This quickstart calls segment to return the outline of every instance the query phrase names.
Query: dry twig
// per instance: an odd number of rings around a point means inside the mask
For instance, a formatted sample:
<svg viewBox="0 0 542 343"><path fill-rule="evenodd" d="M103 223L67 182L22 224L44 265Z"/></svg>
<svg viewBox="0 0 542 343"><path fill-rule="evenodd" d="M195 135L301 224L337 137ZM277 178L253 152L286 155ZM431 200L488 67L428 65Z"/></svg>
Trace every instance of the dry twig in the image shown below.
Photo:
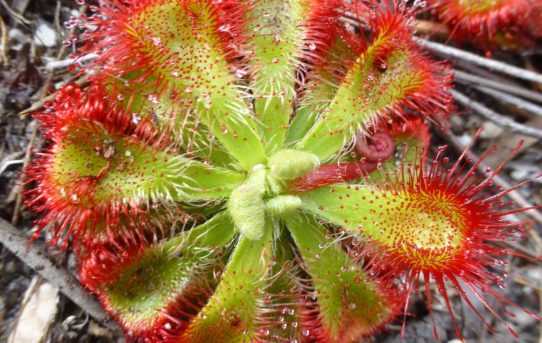
<svg viewBox="0 0 542 343"><path fill-rule="evenodd" d="M7 28L5 24L4 20L0 15L0 29L1 33L0 42L0 60L1 64L6 65L10 64L9 63L9 59L6 53L7 49L7 43L8 39L7 34Z"/></svg>
<svg viewBox="0 0 542 343"><path fill-rule="evenodd" d="M497 125L510 131L539 139L542 139L542 131L537 129L520 124L496 112L482 104L470 98L457 90L451 90L452 94L457 102L466 107L474 111L478 114L489 120Z"/></svg>
<svg viewBox="0 0 542 343"><path fill-rule="evenodd" d="M80 57L78 58L70 58L62 60L52 61L46 64L46 70L51 71L58 69L62 69L70 66L76 64L81 64L95 59L99 56L96 54L92 53Z"/></svg>
<svg viewBox="0 0 542 343"><path fill-rule="evenodd" d="M420 38L414 37L413 39L420 45L430 50L447 57L461 59L469 62L492 70L498 72L512 76L517 78L542 84L542 74L514 66L509 64L486 58L480 56L472 53L445 45Z"/></svg>
<svg viewBox="0 0 542 343"><path fill-rule="evenodd" d="M53 101L57 98L55 93L52 94L47 96L38 101L37 101L28 108L24 110L19 113L19 116L24 119L25 118L31 113L39 110L43 108L45 103L49 101ZM87 84L88 83L88 79L84 76L74 81L75 84L79 86L83 86Z"/></svg>
<svg viewBox="0 0 542 343"><path fill-rule="evenodd" d="M7 4L5 0L0 0L0 4L4 7L7 13L16 21L26 25L30 25L31 23L32 22L25 18L20 14L15 11Z"/></svg>
<svg viewBox="0 0 542 343"><path fill-rule="evenodd" d="M469 86L474 84L477 85L485 86L490 88L507 92L507 93L522 97L529 100L538 102L542 104L542 94L524 88L498 81L492 80L487 78L472 74L456 69L452 69L452 73L454 73L454 80L458 82Z"/></svg>
<svg viewBox="0 0 542 343"><path fill-rule="evenodd" d="M0 243L2 244L26 264L40 274L43 278L56 287L65 295L76 304L84 310L91 316L111 329L117 331L118 327L111 321L109 317L103 310L99 303L92 298L79 284L72 274L62 268L55 265L52 261L47 258L47 254L44 249L34 242L30 245L28 239L24 235L8 222L0 218Z"/></svg>
<svg viewBox="0 0 542 343"><path fill-rule="evenodd" d="M32 151L36 137L37 137L38 127L37 123L34 123L32 130L31 136L27 145L24 158L23 157L23 162L22 169L24 174L25 169L27 168L29 164L31 159ZM11 221L12 225L16 226L17 225L20 212L20 209L22 205L22 196L20 192L18 192L15 204ZM20 189L20 184L15 186Z"/></svg>
<svg viewBox="0 0 542 343"><path fill-rule="evenodd" d="M476 86L475 88L481 92L490 96L498 101L512 105L524 111L537 116L542 116L542 107L517 97L501 91L482 86Z"/></svg>

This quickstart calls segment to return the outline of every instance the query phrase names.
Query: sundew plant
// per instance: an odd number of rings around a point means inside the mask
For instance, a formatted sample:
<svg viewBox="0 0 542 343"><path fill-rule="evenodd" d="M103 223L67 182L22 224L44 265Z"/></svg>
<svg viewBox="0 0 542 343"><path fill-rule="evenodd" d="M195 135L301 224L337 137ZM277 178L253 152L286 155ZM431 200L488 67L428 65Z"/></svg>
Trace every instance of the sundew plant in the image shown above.
<svg viewBox="0 0 542 343"><path fill-rule="evenodd" d="M98 57L81 71L88 79L87 86L65 85L43 111L35 114L49 143L28 171L27 204L41 215L36 225L51 234L51 243L66 248L70 242L78 259L80 281L95 294L133 342L351 342L375 333L397 318L405 317L410 296L422 283L430 311L433 297L430 285L435 285L454 319L446 287L453 287L492 331L492 327L472 303L480 300L497 318L505 320L484 298L493 296L501 305L514 306L492 288L503 285L503 259L512 253L497 243L517 239L523 233L522 224L509 221L509 214L524 212L503 200L508 190L492 189L492 180L505 164L481 176L464 156L450 162L443 148L430 149L430 125L443 126L454 105L449 94L452 79L445 64L431 60L413 40L412 20L416 9L397 2L325 0L104 0L88 9L93 14L79 18L79 55L94 54Z"/></svg>
<svg viewBox="0 0 542 343"><path fill-rule="evenodd" d="M542 31L539 26L542 18L542 0L429 0L427 4L430 11L448 27L451 38L460 42L468 42L480 45L486 49L492 49L499 48L517 50L521 48L533 48L542 38Z"/></svg>

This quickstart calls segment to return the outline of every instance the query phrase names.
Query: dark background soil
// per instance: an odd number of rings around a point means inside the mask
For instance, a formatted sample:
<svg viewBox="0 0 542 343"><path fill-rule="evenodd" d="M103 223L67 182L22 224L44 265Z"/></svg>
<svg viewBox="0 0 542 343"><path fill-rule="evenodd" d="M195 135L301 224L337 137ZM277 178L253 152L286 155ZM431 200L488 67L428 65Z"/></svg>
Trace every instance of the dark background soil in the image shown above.
<svg viewBox="0 0 542 343"><path fill-rule="evenodd" d="M0 217L14 223L15 227L25 233L31 232L33 215L19 202L21 167L32 157L29 153L38 149L42 143L38 132L36 136L36 124L31 117L21 117L20 113L74 76L64 69L49 71L45 67L48 62L69 57L72 47L68 46L61 52L66 29L63 24L81 7L73 0L64 1L46 0L8 0L0 2L0 13L3 20L0 53L0 164L8 165L0 172ZM541 324L517 309L507 308L516 315L508 320L518 333L519 340L509 334L505 326L480 305L480 311L495 328L497 333L490 332L453 290L450 290L452 305L467 342L523 342L542 343ZM0 342L6 341L10 332L16 324L23 302L23 296L36 274L0 244ZM120 338L91 320L86 313L61 295L57 315L49 330L47 342L117 342ZM508 299L522 307L539 313L542 290L542 264L517 257L511 258L508 265L509 275L506 289L500 290ZM493 143L502 148L490 158L496 160L505 158L513 141L524 137L499 128L473 113L468 112L455 115L451 120L451 130L459 143L467 143L477 127L486 126L485 133L475 146L474 151L478 155ZM432 323L421 295L415 295L409 310L404 338L400 337L402 319L393 324L384 332L368 340L374 342L435 342ZM541 171L542 147L539 141L528 138L528 148L515 157L504 171L503 178L514 184L522 181ZM499 112L507 114L512 119L542 130L542 120L517 108L504 105L474 90L468 85L459 85L461 90ZM433 308L436 325L442 342L455 342L456 335L442 299L436 297ZM534 232L516 244L536 256L541 256L542 250L540 221L532 220L531 226ZM523 56L510 52L495 53L494 57L523 67L537 68L536 63L540 56ZM534 182L519 190L519 194L533 203L541 204L541 183ZM60 265L73 270L73 262L69 253L50 250L51 254ZM451 144L450 155L457 154L449 137L436 130L434 137L435 147L440 144ZM502 77L497 80L540 92L534 85L519 83ZM41 35L44 29L52 33L53 43L46 41L51 35ZM18 14L8 13L6 5Z"/></svg>

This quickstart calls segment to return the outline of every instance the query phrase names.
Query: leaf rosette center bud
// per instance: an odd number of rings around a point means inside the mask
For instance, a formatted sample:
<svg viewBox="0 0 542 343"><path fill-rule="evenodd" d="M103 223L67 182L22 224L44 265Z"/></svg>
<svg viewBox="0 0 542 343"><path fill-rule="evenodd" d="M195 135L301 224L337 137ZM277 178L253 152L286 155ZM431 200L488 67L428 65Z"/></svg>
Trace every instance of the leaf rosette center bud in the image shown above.
<svg viewBox="0 0 542 343"><path fill-rule="evenodd" d="M266 216L279 217L287 213L291 213L301 207L301 200L295 196L284 194L286 182L303 175L317 168L320 163L318 157L311 153L290 149L286 149L277 152L269 158L267 166L261 164L255 165L244 183L233 190L228 203L228 208L234 222L236 229L249 239L261 239Z"/></svg>

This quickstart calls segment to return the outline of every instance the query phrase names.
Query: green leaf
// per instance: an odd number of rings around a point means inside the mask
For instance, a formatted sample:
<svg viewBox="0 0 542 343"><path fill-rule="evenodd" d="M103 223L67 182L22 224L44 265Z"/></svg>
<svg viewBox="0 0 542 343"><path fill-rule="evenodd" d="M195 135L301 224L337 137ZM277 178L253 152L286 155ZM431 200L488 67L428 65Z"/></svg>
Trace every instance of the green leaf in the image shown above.
<svg viewBox="0 0 542 343"><path fill-rule="evenodd" d="M262 340L277 342L287 342L304 341L306 338L303 333L306 332L304 325L306 318L305 300L303 298L303 291L299 284L300 269L293 251L294 244L285 226L281 223L275 223L277 229L273 231L274 235L272 270L270 275L272 275L271 282L266 290L266 311L262 313L260 320L262 324Z"/></svg>
<svg viewBox="0 0 542 343"><path fill-rule="evenodd" d="M260 307L262 306L268 274L270 270L272 226L271 222L266 222L263 238L259 240L251 240L242 236L240 238L215 292L198 316L192 321L182 338L191 342L213 342L219 337L221 342L227 343L242 342L253 342L257 336L259 327L258 320Z"/></svg>
<svg viewBox="0 0 542 343"><path fill-rule="evenodd" d="M162 151L130 136L120 136L107 130L98 123L82 119L72 125L62 141L56 146L51 177L61 197L69 197L69 201L89 205L112 201L121 201L136 200L144 202L162 200L190 201L226 198L235 187L242 183L245 177L243 174L210 166Z"/></svg>
<svg viewBox="0 0 542 343"><path fill-rule="evenodd" d="M285 1L281 0L260 0L253 3L247 17L247 28L252 36L248 43L249 49L253 51L248 62L249 71L253 80L252 86L255 98L255 111L261 125L261 132L266 142L266 149L270 155L283 146L287 126L292 112L295 93L296 70L301 64L302 45L306 30L303 24L306 19L309 8L304 0Z"/></svg>
<svg viewBox="0 0 542 343"><path fill-rule="evenodd" d="M196 253L192 251L183 253L181 258L173 257L163 253L157 249L146 251L139 261L127 267L115 283L109 285L101 292L107 300L107 308L118 317L125 327L132 329L151 328L169 304L175 302L176 298L182 294L195 291L192 283L203 277L200 264L205 256L202 252ZM212 253L207 250L207 254Z"/></svg>
<svg viewBox="0 0 542 343"><path fill-rule="evenodd" d="M235 233L233 221L226 210L215 215L203 223L179 235L161 243L162 249L170 252L171 253L178 249L186 246L209 247L223 247L231 240Z"/></svg>
<svg viewBox="0 0 542 343"><path fill-rule="evenodd" d="M327 341L336 342L350 342L372 332L384 323L388 322L394 314L394 305L383 290L339 247L334 239L326 238L327 229L320 224L312 216L298 215L285 221L302 256L305 269L310 275L316 296L319 312L318 318L321 323Z"/></svg>
<svg viewBox="0 0 542 343"><path fill-rule="evenodd" d="M264 163L266 159L263 144L258 134L256 125L245 101L246 96L235 84L235 77L229 70L225 52L222 47L222 41L216 29L217 23L212 7L206 2L197 1L179 4L175 2L160 2L133 14L127 32L139 47L140 52L149 57L154 67L152 71L162 88L148 96L153 99L158 99L163 89L173 89L177 91L173 96L183 111L195 110L202 121L230 154L239 162L244 169L249 170L254 165Z"/></svg>
<svg viewBox="0 0 542 343"><path fill-rule="evenodd" d="M226 198L230 196L231 192L245 180L246 176L242 173L238 173L226 169L214 167L193 160L177 157L173 160L176 160L178 168L175 175L171 175L172 181L175 186L175 194L174 199L178 201L189 201L206 200Z"/></svg>
<svg viewBox="0 0 542 343"><path fill-rule="evenodd" d="M179 301L188 301L204 296L205 282L210 276L211 268L216 259L216 249L221 248L231 240L234 234L232 222L226 214L219 214L207 222L189 231L183 232L178 236L137 253L114 282L103 286L98 292L109 310L120 319L121 323L130 331L138 331L146 329L151 329L168 310L168 306ZM120 266L110 266L115 269Z"/></svg>
<svg viewBox="0 0 542 343"><path fill-rule="evenodd" d="M423 70L419 69L408 50L395 49L390 51L388 55L382 58L382 51L393 37L382 36L374 41L365 54L360 56L347 73L325 115L320 117L317 123L297 145L299 149L315 153L323 161L330 159L360 131L364 131L367 125L374 125L378 118L389 114L393 107L405 101L412 91L424 83L424 76Z"/></svg>
<svg viewBox="0 0 542 343"><path fill-rule="evenodd" d="M333 98L337 88L325 82L320 82L320 80L313 80L308 86L300 106L295 115L288 129L286 142L291 143L296 143L304 137L315 124L318 120L319 116L325 112Z"/></svg>
<svg viewBox="0 0 542 343"><path fill-rule="evenodd" d="M331 103L341 83L341 72L346 72L345 60L351 60L356 58L340 39L336 37L322 60L315 70L308 73L307 78L307 85L303 92L303 96L301 102L297 111L289 126L287 134L287 144L296 143L304 137L317 122L321 116L325 114Z"/></svg>
<svg viewBox="0 0 542 343"><path fill-rule="evenodd" d="M450 256L449 252L461 246L466 223L462 206L454 199L438 192L418 192L413 188L407 191L384 190L365 185L346 185L342 184L324 187L303 193L299 195L302 200L302 208L316 215L344 228L349 231L363 236L422 264L437 265L444 262Z"/></svg>
<svg viewBox="0 0 542 343"><path fill-rule="evenodd" d="M136 124L149 120L157 126L161 134L167 135L172 143L188 156L196 157L215 166L226 167L230 168L235 167L236 162L228 153L220 142L211 135L208 128L202 123L197 113L191 109L192 105L179 104L176 96L172 98L173 91L156 94L154 88L149 89L148 85L143 86L134 80L138 76L131 73L105 80L106 88L113 99L122 100L121 108L132 115L131 121ZM146 84L152 84L157 81L151 75Z"/></svg>

